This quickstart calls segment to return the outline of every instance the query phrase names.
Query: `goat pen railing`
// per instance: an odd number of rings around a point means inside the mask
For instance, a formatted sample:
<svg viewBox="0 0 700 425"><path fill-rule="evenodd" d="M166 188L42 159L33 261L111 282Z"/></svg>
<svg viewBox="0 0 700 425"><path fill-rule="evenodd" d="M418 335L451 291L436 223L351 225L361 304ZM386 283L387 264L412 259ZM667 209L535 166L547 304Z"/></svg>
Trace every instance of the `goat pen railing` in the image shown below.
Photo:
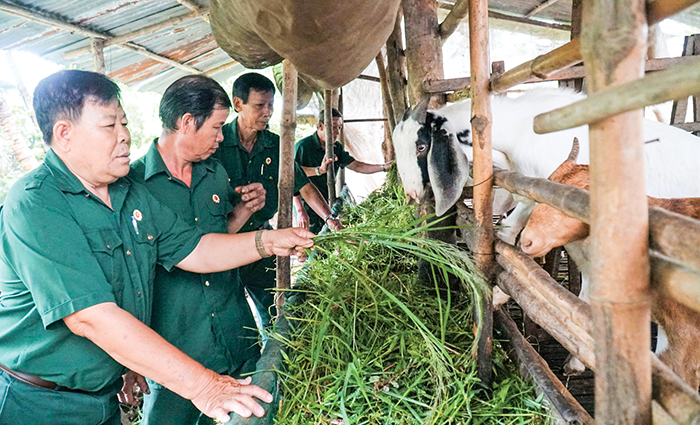
<svg viewBox="0 0 700 425"><path fill-rule="evenodd" d="M642 159L641 114L624 112L697 92L697 62L682 61L683 66L660 73L651 80L639 78L644 74L645 27L673 15L694 4L697 0L655 1L646 5L638 0L621 1L615 8L616 16L631 17L625 24L628 46L623 58L594 54L602 48L615 49L619 39L594 38L595 30L601 34L615 27L616 22L604 13L608 3L592 0L583 14L583 22L595 28L557 49L505 72L492 75L490 88L494 92L502 92L517 84L542 81L584 60L592 98L612 98L616 102L604 109L590 99L538 117L541 132L591 123L591 139L597 150L591 153L591 161L598 165L591 178L611 177L592 194L599 206L595 213L592 238L602 242L593 249L597 259L607 254L619 257L618 240L601 240L600 228L621 237L635 252L619 262L606 261L604 272L597 275L593 282L601 297L594 302L595 310L559 285L528 256L501 241L495 241L496 260L500 268L495 282L520 304L524 312L586 364L596 371L596 410L603 423L696 423L700 417L700 397L648 351L648 336L637 339L620 337L629 331L642 335L648 327L650 280L662 293L700 312L700 225L653 207L647 214L636 209L629 230L620 225L622 221L605 201L620 194L631 206L646 205L646 196L638 183L626 188L625 181L643 181L640 167L632 167ZM494 173L496 184L510 191L550 205L586 222L590 222L588 193L541 179L532 179L511 172L499 171ZM502 310L494 313L500 328L509 336L523 364L538 359L535 366L525 368L567 423L588 423L593 421L557 381L534 351L527 348ZM470 29L473 78L488 65L488 26L481 24L479 29ZM490 123L475 119L475 111L489 111L489 98L479 95L472 98L472 129L474 134L487 130L480 148L490 145ZM621 275L630 275L627 291L636 297L631 307L620 309L623 293L619 288L604 288L602 282ZM446 81L424 81L423 89L430 93L453 90ZM490 156L480 158L475 152L474 169L491 168ZM470 27L473 14L485 14L482 2L472 1L470 7ZM479 256L489 252L482 237L472 244ZM485 216L489 208L482 202L475 205L475 216ZM463 84L476 84L472 79L462 79ZM628 373L618 371L623 363ZM634 154L622 157L621 151ZM491 193L480 195L487 200Z"/></svg>

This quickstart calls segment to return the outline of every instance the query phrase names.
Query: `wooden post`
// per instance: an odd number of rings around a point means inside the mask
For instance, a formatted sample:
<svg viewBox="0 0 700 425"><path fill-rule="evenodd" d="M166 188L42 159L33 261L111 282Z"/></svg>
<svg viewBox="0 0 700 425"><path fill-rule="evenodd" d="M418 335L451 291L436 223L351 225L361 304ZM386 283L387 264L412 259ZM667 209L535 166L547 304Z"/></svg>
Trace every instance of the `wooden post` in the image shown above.
<svg viewBox="0 0 700 425"><path fill-rule="evenodd" d="M591 291L590 304L592 309L596 364L596 420L601 423L630 424L651 424L651 365L648 353L650 345L650 294L648 246L648 216L644 169L644 142L642 134L642 110L633 110L590 125L591 229L591 263L595 265L591 273ZM647 29L646 3L642 0L621 0L614 3L604 0L591 0L584 3L582 22L581 53L585 64L589 92L593 93L643 78L646 53Z"/></svg>
<svg viewBox="0 0 700 425"><path fill-rule="evenodd" d="M405 53L403 47L403 33L401 27L401 23L403 16L402 10L400 6L395 23L394 30L388 39L386 44L387 56L387 78L389 82L392 102L394 108L395 122L399 122L407 108L407 95L406 90L407 82Z"/></svg>
<svg viewBox="0 0 700 425"><path fill-rule="evenodd" d="M440 25L439 29L442 41L445 42L449 37L457 28L467 15L469 10L469 0L457 0L448 14Z"/></svg>
<svg viewBox="0 0 700 425"><path fill-rule="evenodd" d="M104 50L104 44L105 40L100 38L91 38L91 49L93 57L93 67L94 71L102 74L106 74L106 69L103 50Z"/></svg>
<svg viewBox="0 0 700 425"><path fill-rule="evenodd" d="M298 73L293 65L286 59L283 63L283 112L280 142L280 154L278 188L279 195L278 204L278 229L292 227L292 201L294 190L294 147L295 139ZM277 279L276 286L278 290L285 290L291 288L290 261L289 257L277 257ZM284 292L277 292L277 300L278 312L281 312L284 301Z"/></svg>
<svg viewBox="0 0 700 425"><path fill-rule="evenodd" d="M408 97L411 105L416 105L424 98L423 85L424 81L442 79L444 76L443 69L442 48L437 17L437 3L433 0L403 0L403 5L406 35L406 56L408 72ZM437 108L445 104L442 96L433 95L429 107Z"/></svg>
<svg viewBox="0 0 700 425"><path fill-rule="evenodd" d="M581 18L582 0L572 0L572 11L570 39L572 40L579 37L581 32ZM571 79L559 81L559 87L566 87L574 90L578 92L583 92L583 78L574 78L576 79Z"/></svg>
<svg viewBox="0 0 700 425"><path fill-rule="evenodd" d="M489 87L490 71L488 25L488 0L470 0L469 5L469 23L472 107L471 116L474 155L473 174L475 184L474 191L474 209L478 226L476 234L476 264L489 281L493 280L492 274L494 269L492 195L493 171L492 164L491 127L492 123ZM483 303L483 316L482 333L478 346L478 377L489 386L491 382L492 326L492 304L488 295Z"/></svg>
<svg viewBox="0 0 700 425"><path fill-rule="evenodd" d="M338 193L341 191L345 184L345 167L341 167L338 173L336 187ZM339 90L338 103L338 109L343 115L344 111L344 92L342 86ZM346 143L346 139L345 126L343 125L341 129L340 138L340 142L341 146L345 149Z"/></svg>
<svg viewBox="0 0 700 425"><path fill-rule="evenodd" d="M325 100L324 104L325 112L325 121L324 123L326 139L325 143L326 157L329 158L334 158L334 143L332 133L333 133L332 108L332 101L333 95L332 90L325 90ZM327 169L328 204L332 206L336 199L335 182L335 169L334 162L331 162Z"/></svg>
<svg viewBox="0 0 700 425"><path fill-rule="evenodd" d="M386 69L384 65L383 53L380 51L376 58L376 63L380 78L384 117L388 120L384 124L385 136L382 145L382 150L385 163L395 158L395 155L393 147L392 134L396 125L396 120L387 75Z"/></svg>

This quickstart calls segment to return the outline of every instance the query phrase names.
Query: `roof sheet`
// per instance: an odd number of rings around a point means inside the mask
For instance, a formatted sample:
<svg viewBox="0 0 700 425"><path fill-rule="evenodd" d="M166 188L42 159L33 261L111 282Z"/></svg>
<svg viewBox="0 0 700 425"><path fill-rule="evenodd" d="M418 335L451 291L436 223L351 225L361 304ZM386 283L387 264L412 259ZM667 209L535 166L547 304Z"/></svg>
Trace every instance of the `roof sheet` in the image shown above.
<svg viewBox="0 0 700 425"><path fill-rule="evenodd" d="M115 36L128 34L145 27L189 14L191 10L175 0L0 0L0 5L11 5L41 13L90 30ZM17 49L35 54L53 62L83 69L92 69L92 56L87 53L73 59L64 59L64 54L91 45L89 37L0 12L0 49ZM234 61L216 44L207 21L197 17L137 38L131 41L146 48L152 52L191 66L203 72L210 71ZM107 46L104 51L107 74L119 81L144 90L163 91L172 81L188 73L119 46ZM523 16L538 5L543 0L490 0L490 9L516 16ZM570 23L571 0L559 0L533 18L563 23ZM673 19L700 28L700 3ZM236 65L211 76L220 80L227 78L241 71L243 67ZM209 8L209 0L189 0L201 8ZM441 0L443 7L451 7L455 0Z"/></svg>

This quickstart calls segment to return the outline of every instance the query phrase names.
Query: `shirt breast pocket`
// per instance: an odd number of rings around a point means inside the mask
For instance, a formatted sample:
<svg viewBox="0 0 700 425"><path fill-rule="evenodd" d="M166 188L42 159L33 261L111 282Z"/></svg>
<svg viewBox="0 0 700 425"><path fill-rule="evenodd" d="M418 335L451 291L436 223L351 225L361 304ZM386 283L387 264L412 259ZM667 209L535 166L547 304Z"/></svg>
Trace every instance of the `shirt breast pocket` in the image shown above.
<svg viewBox="0 0 700 425"><path fill-rule="evenodd" d="M208 202L207 208L211 216L211 219L207 228L202 228L204 232L227 233L228 210L230 206L227 202L220 201L220 203Z"/></svg>
<svg viewBox="0 0 700 425"><path fill-rule="evenodd" d="M160 235L154 225L146 220L145 220L138 223L138 234L134 233L135 249L138 250L140 259L146 259L145 262L141 262L138 267L142 268L144 267L148 268L148 278L147 282L153 282L155 277L156 261L158 257L158 248L157 241Z"/></svg>
<svg viewBox="0 0 700 425"><path fill-rule="evenodd" d="M99 264L107 281L112 285L115 295L121 294L124 287L124 274L122 269L123 263L120 257L120 254L123 243L119 235L113 229L98 229L85 232L85 236L92 252Z"/></svg>

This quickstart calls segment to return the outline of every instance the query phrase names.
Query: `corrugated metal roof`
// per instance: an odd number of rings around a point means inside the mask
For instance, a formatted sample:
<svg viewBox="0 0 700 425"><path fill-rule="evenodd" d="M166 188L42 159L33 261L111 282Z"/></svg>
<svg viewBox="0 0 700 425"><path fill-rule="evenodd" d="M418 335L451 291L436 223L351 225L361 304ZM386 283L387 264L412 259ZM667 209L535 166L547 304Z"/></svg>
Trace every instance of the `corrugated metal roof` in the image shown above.
<svg viewBox="0 0 700 425"><path fill-rule="evenodd" d="M94 31L118 37L170 19L190 14L191 10L174 0L16 0L0 1L0 3L31 10ZM0 49L16 49L35 54L55 63L73 66L80 69L92 69L92 56L88 53L72 59L63 58L66 53L89 46L91 41L87 36L52 27L23 18L0 12ZM131 41L157 54L206 72L232 62L231 58L219 48L212 35L208 22L198 16L147 35L136 37ZM105 47L104 53L107 74L118 81L146 90L163 91L167 85L187 72L147 57L137 52L114 45ZM221 80L241 71L242 67L234 66L212 76ZM202 9L209 8L208 0L190 0Z"/></svg>
<svg viewBox="0 0 700 425"><path fill-rule="evenodd" d="M173 0L1 0L0 5L11 5L41 13L84 28L117 37L162 22L191 13L190 9ZM92 69L92 56L87 54L71 59L64 58L65 53L90 46L89 37L0 12L0 49L17 49L35 54L53 62L72 66L82 69ZM136 37L131 41L153 52L205 72L232 62L231 58L217 46L208 23L197 17L147 35ZM104 51L107 73L117 80L144 90L163 91L172 81L188 73L147 57L137 52L109 45ZM543 0L490 0L490 9L522 17ZM570 23L571 0L559 0L533 18L563 23ZM700 3L673 19L700 28ZM220 81L241 71L242 67L238 65L212 75ZM189 0L201 8L209 8L209 0ZM455 0L442 0L442 4L448 7Z"/></svg>

